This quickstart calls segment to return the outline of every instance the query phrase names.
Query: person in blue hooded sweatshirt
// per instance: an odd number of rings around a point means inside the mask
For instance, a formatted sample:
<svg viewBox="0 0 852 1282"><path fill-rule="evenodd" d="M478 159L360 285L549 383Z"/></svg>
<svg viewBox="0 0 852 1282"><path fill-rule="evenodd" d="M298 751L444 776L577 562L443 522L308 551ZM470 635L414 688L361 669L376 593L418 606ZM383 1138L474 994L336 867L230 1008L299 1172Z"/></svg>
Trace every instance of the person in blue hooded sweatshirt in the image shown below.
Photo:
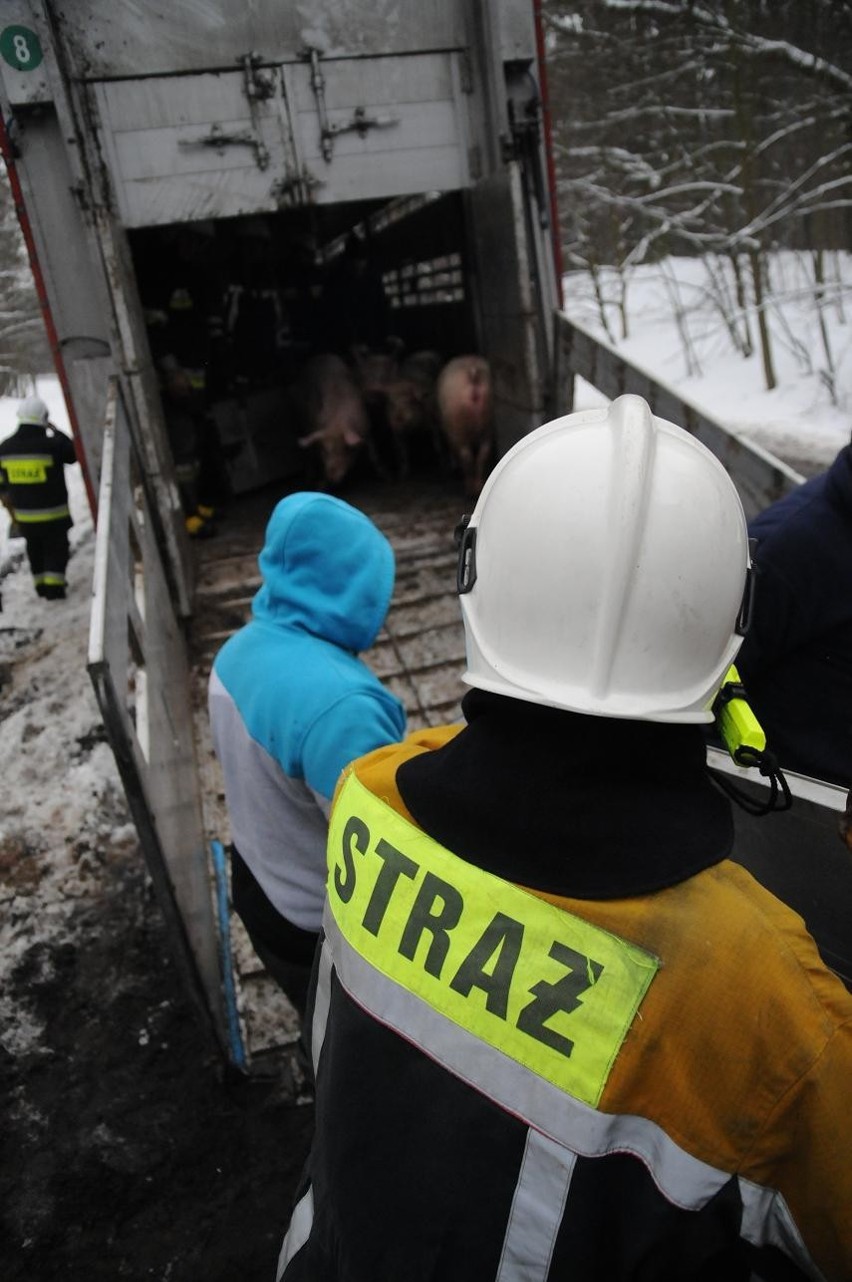
<svg viewBox="0 0 852 1282"><path fill-rule="evenodd" d="M314 491L289 495L278 503L269 520L259 563L263 582L252 603L252 619L226 642L215 658L209 685L209 710L214 746L222 768L231 832L232 900L260 959L302 1017L325 894L327 817L336 782L343 768L361 754L403 738L405 710L357 655L373 644L388 613L396 567L391 545L366 515L336 497Z"/></svg>

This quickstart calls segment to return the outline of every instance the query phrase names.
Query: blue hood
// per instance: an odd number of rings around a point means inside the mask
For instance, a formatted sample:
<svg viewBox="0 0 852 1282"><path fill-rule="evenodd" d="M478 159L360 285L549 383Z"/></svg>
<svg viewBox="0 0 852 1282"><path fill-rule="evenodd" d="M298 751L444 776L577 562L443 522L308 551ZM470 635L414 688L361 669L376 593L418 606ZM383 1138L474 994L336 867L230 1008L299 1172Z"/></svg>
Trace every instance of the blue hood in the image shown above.
<svg viewBox="0 0 852 1282"><path fill-rule="evenodd" d="M356 653L372 646L389 609L394 583L394 555L390 544L368 517L342 500L317 492L300 492L279 501L267 525L265 542L258 561L264 583L254 598L252 609L255 619L308 633Z"/></svg>

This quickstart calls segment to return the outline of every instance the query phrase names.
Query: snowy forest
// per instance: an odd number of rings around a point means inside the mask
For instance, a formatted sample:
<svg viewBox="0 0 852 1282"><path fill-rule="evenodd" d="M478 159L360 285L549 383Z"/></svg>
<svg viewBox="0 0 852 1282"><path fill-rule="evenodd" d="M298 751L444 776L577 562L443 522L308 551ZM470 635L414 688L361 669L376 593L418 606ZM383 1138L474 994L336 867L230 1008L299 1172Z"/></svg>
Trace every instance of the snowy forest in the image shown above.
<svg viewBox="0 0 852 1282"><path fill-rule="evenodd" d="M689 336L683 326L683 298L670 262L674 257L701 259L703 294L732 348L747 358L758 353L767 391L777 386L777 344L795 347L804 372L817 367L829 402L837 405L842 397L838 366L843 354L832 345L826 311L844 321L852 284L843 270L852 226L852 5L828 0L581 0L571 5L545 0L546 47L564 270L588 273L606 335L615 343L629 335L632 315L630 287L635 269L657 263L689 355ZM808 301L817 319L817 351L801 343L790 330L785 303Z"/></svg>

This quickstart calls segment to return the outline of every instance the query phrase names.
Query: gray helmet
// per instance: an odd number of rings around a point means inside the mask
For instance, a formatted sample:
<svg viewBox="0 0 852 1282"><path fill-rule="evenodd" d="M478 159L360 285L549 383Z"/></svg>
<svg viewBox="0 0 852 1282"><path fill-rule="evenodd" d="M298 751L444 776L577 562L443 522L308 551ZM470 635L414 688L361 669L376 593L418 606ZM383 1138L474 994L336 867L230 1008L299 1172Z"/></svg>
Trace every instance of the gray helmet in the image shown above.
<svg viewBox="0 0 852 1282"><path fill-rule="evenodd" d="M42 399L34 394L25 398L20 404L17 411L17 420L22 423L31 423L43 425L47 423L49 414L48 407Z"/></svg>

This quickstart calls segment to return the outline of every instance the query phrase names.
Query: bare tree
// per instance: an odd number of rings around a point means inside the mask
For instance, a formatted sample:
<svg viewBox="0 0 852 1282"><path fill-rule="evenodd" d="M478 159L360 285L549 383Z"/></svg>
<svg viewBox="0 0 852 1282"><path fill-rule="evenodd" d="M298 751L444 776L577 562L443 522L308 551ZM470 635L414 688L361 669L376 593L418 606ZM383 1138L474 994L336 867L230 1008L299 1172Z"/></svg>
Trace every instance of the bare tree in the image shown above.
<svg viewBox="0 0 852 1282"><path fill-rule="evenodd" d="M752 349L750 316L755 328L767 388L776 385L773 352L773 301L768 255L785 248L821 254L847 247L852 218L852 6L820 0L580 0L571 5L545 0L558 182L567 261L577 266L627 266L678 254L724 257L731 266L737 310L726 323L737 328L736 346L747 355ZM826 301L825 279L812 275L815 299ZM826 376L833 377L830 355L826 352Z"/></svg>

